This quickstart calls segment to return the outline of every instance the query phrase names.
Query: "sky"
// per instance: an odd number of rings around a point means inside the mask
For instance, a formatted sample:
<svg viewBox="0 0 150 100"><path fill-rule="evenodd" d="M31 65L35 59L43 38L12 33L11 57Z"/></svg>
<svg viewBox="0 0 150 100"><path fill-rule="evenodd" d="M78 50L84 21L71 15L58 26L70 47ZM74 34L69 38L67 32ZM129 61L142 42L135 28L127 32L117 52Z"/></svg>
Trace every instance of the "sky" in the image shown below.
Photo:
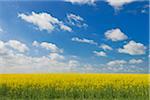
<svg viewBox="0 0 150 100"><path fill-rule="evenodd" d="M8 0L6 1L1 0L0 3L0 73L65 73L69 73L73 72L78 73L149 73L149 38L149 2L145 0L142 1L138 0L122 0L118 1L114 0L67 0L50 1L46 0L42 1L39 0L13 1Z"/></svg>

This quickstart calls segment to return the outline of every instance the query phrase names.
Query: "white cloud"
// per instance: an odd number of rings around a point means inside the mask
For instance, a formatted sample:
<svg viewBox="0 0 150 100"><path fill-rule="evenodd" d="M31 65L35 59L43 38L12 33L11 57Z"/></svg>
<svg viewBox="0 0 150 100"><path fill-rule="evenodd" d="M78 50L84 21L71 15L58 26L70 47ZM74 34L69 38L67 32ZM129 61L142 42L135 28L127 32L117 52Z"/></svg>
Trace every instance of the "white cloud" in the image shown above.
<svg viewBox="0 0 150 100"><path fill-rule="evenodd" d="M64 60L65 58L65 57L57 53L50 53L49 56L51 60Z"/></svg>
<svg viewBox="0 0 150 100"><path fill-rule="evenodd" d="M83 21L85 20L81 17L77 15L70 13L72 14L67 14L67 18L70 19L72 19L76 21Z"/></svg>
<svg viewBox="0 0 150 100"><path fill-rule="evenodd" d="M105 57L107 56L105 52L101 51L97 52L99 51L96 51L92 52L96 54L96 56L100 56Z"/></svg>
<svg viewBox="0 0 150 100"><path fill-rule="evenodd" d="M115 28L117 29L112 29L105 32L105 37L110 40L115 41L119 41L126 40L128 37L122 32L121 31L119 28Z"/></svg>
<svg viewBox="0 0 150 100"><path fill-rule="evenodd" d="M78 15L73 14L71 13L72 14L67 14L67 20L70 25L80 27L78 28L84 27L85 28L89 26L85 23L84 24L84 19Z"/></svg>
<svg viewBox="0 0 150 100"><path fill-rule="evenodd" d="M8 53L12 51L8 50L8 48L6 46L5 42L4 42L0 40L0 55L3 55Z"/></svg>
<svg viewBox="0 0 150 100"><path fill-rule="evenodd" d="M101 44L99 47L106 51L107 50L113 50L110 46L105 44Z"/></svg>
<svg viewBox="0 0 150 100"><path fill-rule="evenodd" d="M97 45L97 43L95 41L83 38L84 39L81 39L77 37L73 37L72 40L73 41L83 43L92 44Z"/></svg>
<svg viewBox="0 0 150 100"><path fill-rule="evenodd" d="M95 5L96 1L97 0L66 0L64 1L69 2L73 4L77 4L81 5L85 4L90 5Z"/></svg>
<svg viewBox="0 0 150 100"><path fill-rule="evenodd" d="M132 64L138 64L143 63L143 60L141 59L133 59L129 60L129 63Z"/></svg>
<svg viewBox="0 0 150 100"><path fill-rule="evenodd" d="M12 52L12 49L19 51L17 52L22 52L23 53L29 50L30 49L26 46L27 45L19 41L15 40L10 40L6 42L0 41L0 50L1 54L4 53L8 53Z"/></svg>
<svg viewBox="0 0 150 100"><path fill-rule="evenodd" d="M5 44L8 46L12 47L14 49L19 51L20 52L25 52L29 50L29 49L26 45L26 44L19 42L21 41L14 40L10 40Z"/></svg>
<svg viewBox="0 0 150 100"><path fill-rule="evenodd" d="M23 13L19 14L18 13L18 17L19 17L25 21L29 23L31 23L38 27L40 31L45 30L47 30L49 32L53 31L54 29L59 28L65 31L67 31L71 32L73 30L71 28L65 25L64 24L62 21L60 21L56 18L47 13L38 13L32 12L32 14L31 15L27 15Z"/></svg>
<svg viewBox="0 0 150 100"><path fill-rule="evenodd" d="M71 58L67 58L60 54L55 52L50 52L47 56L47 54L44 56L36 56L28 55L25 53L17 51L19 50L23 51L24 50L19 48L17 50L11 47L15 47L11 45L13 44L9 45L8 44L13 42L8 42L0 41L0 73L22 73L39 72L70 72L72 71L72 67L78 67L80 65L78 61ZM36 42L34 42L34 46L39 46L40 43ZM19 40L17 43L21 43ZM9 41L11 41L10 39ZM16 45L14 46L16 47Z"/></svg>
<svg viewBox="0 0 150 100"><path fill-rule="evenodd" d="M136 0L107 0L105 1L109 3L108 4L112 6L113 8L114 6L114 9L118 10L122 8L123 5L131 3L135 1L138 1Z"/></svg>
<svg viewBox="0 0 150 100"><path fill-rule="evenodd" d="M70 60L68 63L69 66L72 67L78 67L80 65L78 61L76 60Z"/></svg>
<svg viewBox="0 0 150 100"><path fill-rule="evenodd" d="M146 47L141 43L137 43L134 41L130 41L129 43L123 46L123 48L119 48L118 51L118 52L123 53L129 54L132 55L140 55L145 54Z"/></svg>
<svg viewBox="0 0 150 100"><path fill-rule="evenodd" d="M61 51L55 44L44 42L43 41L40 45L42 46L40 47L46 48L44 49L51 50L53 52L61 52Z"/></svg>
<svg viewBox="0 0 150 100"><path fill-rule="evenodd" d="M40 45L37 41L33 41L32 45L36 47L38 47Z"/></svg>
<svg viewBox="0 0 150 100"><path fill-rule="evenodd" d="M72 32L72 29L70 27L63 24L60 24L60 29L70 32Z"/></svg>
<svg viewBox="0 0 150 100"><path fill-rule="evenodd" d="M56 59L54 56L54 59L50 57L48 56L50 55L46 56L34 57L25 55L23 54L16 54L12 55L6 55L0 56L0 73L26 73L37 72L35 73L40 72L40 73L43 72L72 72L72 67L78 67L79 65L78 61L69 59L65 61L64 59L60 59L56 57Z"/></svg>
<svg viewBox="0 0 150 100"><path fill-rule="evenodd" d="M128 61L123 60L114 60L107 63L108 66L123 66L128 63L126 62Z"/></svg>
<svg viewBox="0 0 150 100"><path fill-rule="evenodd" d="M52 52L58 53L62 53L64 51L62 49L58 48L55 44L46 42L42 42L40 43L36 41L33 41L32 45L36 47L41 47L51 51Z"/></svg>
<svg viewBox="0 0 150 100"><path fill-rule="evenodd" d="M37 57L33 57L21 54L16 54L12 55L6 55L0 56L0 58L2 62L0 62L0 70L1 68L0 72L3 73L22 73L26 72L24 73L35 72L65 72L70 71L70 67L71 68L68 64L68 62L58 61L58 59L56 60L50 58L46 56Z"/></svg>

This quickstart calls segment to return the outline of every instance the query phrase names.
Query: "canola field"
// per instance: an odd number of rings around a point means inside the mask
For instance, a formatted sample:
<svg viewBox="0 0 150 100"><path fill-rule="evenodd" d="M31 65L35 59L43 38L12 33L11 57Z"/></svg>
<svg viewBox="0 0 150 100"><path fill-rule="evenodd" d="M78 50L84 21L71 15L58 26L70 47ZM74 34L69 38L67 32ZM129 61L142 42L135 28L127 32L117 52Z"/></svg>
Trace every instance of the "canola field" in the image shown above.
<svg viewBox="0 0 150 100"><path fill-rule="evenodd" d="M150 82L149 80L150 76L149 74L0 74L0 100L150 100L149 96L150 94L149 92Z"/></svg>

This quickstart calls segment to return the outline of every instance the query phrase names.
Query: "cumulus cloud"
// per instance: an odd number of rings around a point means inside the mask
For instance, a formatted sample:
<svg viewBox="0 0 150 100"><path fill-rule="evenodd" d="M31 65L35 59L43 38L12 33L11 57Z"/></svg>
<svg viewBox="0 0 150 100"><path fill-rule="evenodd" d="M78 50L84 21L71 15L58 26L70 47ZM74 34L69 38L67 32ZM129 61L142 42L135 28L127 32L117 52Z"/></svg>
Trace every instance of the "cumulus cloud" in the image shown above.
<svg viewBox="0 0 150 100"><path fill-rule="evenodd" d="M108 66L123 66L128 63L126 62L128 61L123 60L114 60L107 63Z"/></svg>
<svg viewBox="0 0 150 100"><path fill-rule="evenodd" d="M71 13L72 14L67 14L67 20L70 25L79 27L79 28L83 27L86 28L88 26L85 22L84 24L84 19L78 15L73 14Z"/></svg>
<svg viewBox="0 0 150 100"><path fill-rule="evenodd" d="M85 5L83 4L91 5L95 5L96 1L97 0L65 0L66 2L70 2L70 3L74 4Z"/></svg>
<svg viewBox="0 0 150 100"><path fill-rule="evenodd" d="M110 6L114 7L114 9L118 10L122 8L123 5L131 3L135 1L138 1L136 0L106 0L106 1Z"/></svg>
<svg viewBox="0 0 150 100"><path fill-rule="evenodd" d="M97 52L99 51L93 51L94 54L96 54L96 56L100 56L105 57L107 56L105 52L101 51Z"/></svg>
<svg viewBox="0 0 150 100"><path fill-rule="evenodd" d="M107 50L113 50L111 46L110 48L110 46L105 44L102 44L98 47L101 48L106 51Z"/></svg>
<svg viewBox="0 0 150 100"><path fill-rule="evenodd" d="M71 71L71 67L69 65L69 61L63 61L56 59L52 59L48 56L35 57L29 56L22 54L15 54L13 55L4 55L0 57L1 62L0 63L0 68L1 68L0 72L3 73L22 73L26 72L24 73L35 72L67 72Z"/></svg>
<svg viewBox="0 0 150 100"><path fill-rule="evenodd" d="M135 65L140 64L144 62L142 59L130 59L129 61L123 60L114 60L110 61L106 64L109 68L116 67L122 67L126 65L126 67L130 69L129 66L129 65L133 64L131 65L137 64Z"/></svg>
<svg viewBox="0 0 150 100"><path fill-rule="evenodd" d="M40 43L39 45L39 42L35 41L33 41L32 45L36 47L39 47Z"/></svg>
<svg viewBox="0 0 150 100"><path fill-rule="evenodd" d="M29 23L31 23L38 27L38 28L40 31L45 30L47 30L49 32L53 31L54 29L58 28L62 30L71 32L72 30L70 27L66 26L63 22L58 20L58 19L47 13L39 13L31 12L33 13L29 15L22 13L18 14L18 18L19 17L23 20Z"/></svg>
<svg viewBox="0 0 150 100"><path fill-rule="evenodd" d="M7 53L5 52L11 52L12 49L19 51L17 52L22 52L23 53L29 50L30 49L26 46L27 45L19 41L15 40L10 40L6 42L0 41L0 52L3 53L1 52L5 53L3 52Z"/></svg>
<svg viewBox="0 0 150 100"><path fill-rule="evenodd" d="M11 52L11 50L9 50L6 46L5 42L4 42L0 40L0 54L3 55L7 53Z"/></svg>
<svg viewBox="0 0 150 100"><path fill-rule="evenodd" d="M49 56L51 60L64 60L65 58L65 57L57 53L50 53Z"/></svg>
<svg viewBox="0 0 150 100"><path fill-rule="evenodd" d="M77 37L73 37L72 40L73 41L77 42L90 44L97 45L97 44L94 40L84 39L86 38L81 39Z"/></svg>
<svg viewBox="0 0 150 100"><path fill-rule="evenodd" d="M72 67L76 67L80 66L79 62L77 60L70 58L65 57L58 52L48 52L50 53L43 56L35 56L29 55L26 53L24 53L24 49L21 49L25 46L21 47L23 46L18 47L18 44L22 45L23 43L19 41L15 40L10 40L8 42L0 41L0 73L22 73L39 72L70 72L72 71ZM38 46L43 43L34 42L34 46ZM57 49L51 49L55 51ZM16 45L11 45L14 44ZM25 43L24 45L26 45ZM14 42L15 41L15 44ZM17 47L19 48L16 48ZM48 48L49 50L49 47Z"/></svg>
<svg viewBox="0 0 150 100"><path fill-rule="evenodd" d="M132 55L140 55L145 54L146 47L141 43L138 43L134 41L129 41L129 43L127 43L127 44L122 47L124 48L119 48L118 51L120 53L124 53Z"/></svg>
<svg viewBox="0 0 150 100"><path fill-rule="evenodd" d="M80 66L79 62L76 60L70 60L68 63L70 67L75 67Z"/></svg>
<svg viewBox="0 0 150 100"><path fill-rule="evenodd" d="M115 41L119 41L126 40L128 37L118 28L114 29L112 29L105 32L105 37L109 40Z"/></svg>
<svg viewBox="0 0 150 100"><path fill-rule="evenodd" d="M15 40L10 40L4 44L6 44L6 46L8 46L14 49L19 51L20 52L25 52L29 50L30 49L26 46L27 45L19 41Z"/></svg>
<svg viewBox="0 0 150 100"><path fill-rule="evenodd" d="M143 63L143 60L141 59L131 59L130 61L129 59L129 64L138 64Z"/></svg>
<svg viewBox="0 0 150 100"><path fill-rule="evenodd" d="M58 48L55 44L46 42L42 42L40 43L36 41L33 41L32 45L36 47L41 47L45 49L50 50L52 52L58 53L62 53L64 51L62 49Z"/></svg>

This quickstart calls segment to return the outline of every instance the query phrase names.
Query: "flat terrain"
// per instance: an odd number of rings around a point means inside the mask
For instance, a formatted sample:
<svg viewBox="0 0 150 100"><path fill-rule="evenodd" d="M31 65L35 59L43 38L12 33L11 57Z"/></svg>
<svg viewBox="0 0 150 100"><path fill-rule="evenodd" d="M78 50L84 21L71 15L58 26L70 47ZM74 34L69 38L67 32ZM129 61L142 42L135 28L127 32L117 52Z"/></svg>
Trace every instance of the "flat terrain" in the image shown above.
<svg viewBox="0 0 150 100"><path fill-rule="evenodd" d="M1 100L149 100L149 90L150 80L149 82L150 75L148 74L0 74L0 94Z"/></svg>

